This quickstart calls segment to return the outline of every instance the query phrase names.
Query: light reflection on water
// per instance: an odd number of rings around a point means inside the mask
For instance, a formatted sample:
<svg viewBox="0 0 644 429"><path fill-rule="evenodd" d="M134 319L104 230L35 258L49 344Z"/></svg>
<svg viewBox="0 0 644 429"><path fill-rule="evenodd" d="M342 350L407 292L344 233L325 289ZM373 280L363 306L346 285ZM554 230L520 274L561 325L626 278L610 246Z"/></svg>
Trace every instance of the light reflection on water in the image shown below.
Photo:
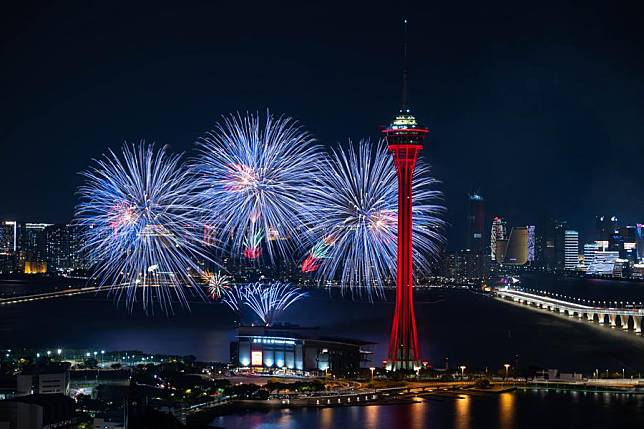
<svg viewBox="0 0 644 429"><path fill-rule="evenodd" d="M455 400L455 429L470 429L471 419L471 400L470 396L461 396Z"/></svg>
<svg viewBox="0 0 644 429"><path fill-rule="evenodd" d="M515 402L515 394L507 392L499 394L499 423L500 429L510 429L514 428Z"/></svg>
<svg viewBox="0 0 644 429"><path fill-rule="evenodd" d="M597 427L598 422L610 421L613 427L644 427L644 398L639 395L617 394L584 395L577 392L516 391L511 393L476 395L461 395L455 398L435 398L418 403L395 405L376 405L332 408L280 410L262 413L251 413L218 417L214 419L213 424L228 429L320 429L351 428L379 429L406 428L412 429L435 428L474 429L510 429L514 428L531 429L543 428L543 422L556 418L559 427Z"/></svg>

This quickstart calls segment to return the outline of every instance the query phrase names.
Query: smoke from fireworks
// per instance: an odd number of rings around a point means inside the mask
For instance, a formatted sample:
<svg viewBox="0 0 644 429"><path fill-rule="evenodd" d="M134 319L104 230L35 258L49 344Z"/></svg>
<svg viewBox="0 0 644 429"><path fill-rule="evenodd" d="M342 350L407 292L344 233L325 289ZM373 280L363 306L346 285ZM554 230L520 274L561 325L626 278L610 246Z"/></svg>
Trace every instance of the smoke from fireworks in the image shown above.
<svg viewBox="0 0 644 429"><path fill-rule="evenodd" d="M338 280L343 287L360 288L370 293L375 285L378 291L387 282L395 279L397 248L397 220L398 186L396 172L391 158L383 141L373 145L367 141L345 150L341 148L334 151L322 165L315 185L317 220L311 227L320 240L304 260L302 271L315 273L321 281ZM438 246L443 240L441 233L444 223L439 217L445 208L432 203L441 197L441 192L432 189L436 181L429 176L429 168L419 161L414 174L413 191L413 255L415 267L421 272L429 272L431 260L436 257Z"/></svg>
<svg viewBox="0 0 644 429"><path fill-rule="evenodd" d="M319 154L312 137L300 127L296 121L282 117L275 119L268 113L263 121L259 115L233 115L226 117L197 144L199 152L193 166L200 188L199 197L200 205L209 213L204 223L210 226L220 242L229 242L234 255L242 255L250 260L259 258L264 247L272 261L277 255L289 257L295 240L282 240L303 234L305 224L310 217L311 195L309 184L313 179L313 169Z"/></svg>
<svg viewBox="0 0 644 429"><path fill-rule="evenodd" d="M282 312L295 302L307 295L306 292L287 283L279 282L272 282L268 284L258 282L231 288L226 290L222 299L233 311L240 312L244 306L249 307L262 321L264 325L270 326Z"/></svg>
<svg viewBox="0 0 644 429"><path fill-rule="evenodd" d="M112 291L120 296L125 294L127 306L131 309L137 300L141 300L143 308L147 311L155 301L167 312L171 310L173 300L187 306L187 289L202 295L201 287L196 287L190 272L200 272L193 258L201 255L198 241L192 230L194 226L193 217L197 212L191 201L194 188L194 181L182 164L180 157L141 142L137 145L123 145L121 157L111 151L95 162L94 166L82 173L86 180L84 185L79 188L80 202L76 208L75 221L84 233L84 249L93 265L94 274L100 285L105 287L120 286Z"/></svg>

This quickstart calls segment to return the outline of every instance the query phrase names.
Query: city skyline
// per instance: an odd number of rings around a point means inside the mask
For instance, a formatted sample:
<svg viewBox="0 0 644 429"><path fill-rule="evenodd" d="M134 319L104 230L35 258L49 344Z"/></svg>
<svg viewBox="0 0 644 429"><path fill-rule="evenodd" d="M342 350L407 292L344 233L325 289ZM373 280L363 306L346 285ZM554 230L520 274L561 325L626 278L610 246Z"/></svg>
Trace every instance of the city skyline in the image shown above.
<svg viewBox="0 0 644 429"><path fill-rule="evenodd" d="M180 18L204 19L224 13L234 16L239 10L204 10L201 18L190 10L177 11L165 4L150 12L150 19L135 23L111 6L100 10L105 16L124 20L124 29L113 28L84 6L72 5L53 7L38 15L39 25L24 38L24 24L39 9L13 5L13 21L3 29L4 88L8 101L3 108L5 126L2 148L3 169L19 185L6 187L0 218L61 224L70 220L81 178L75 174L106 149L144 138L170 145L175 152L191 151L198 136L228 111L262 111L267 107L296 117L327 147L349 138L378 137L378 128L388 123L391 100L397 99L399 65L381 63L379 53L399 53L400 17L380 16L378 9L344 5L342 14L320 11L336 32L307 24L307 9L266 10L266 16L290 25L278 31L264 19L253 18L243 29L232 22L220 22L216 29L194 22L180 24L183 34L159 34L157 28ZM634 54L642 36L629 16L638 16L596 1L581 12L568 4L544 5L529 15L513 8L518 20L503 20L503 5L493 5L480 11L488 21L467 16L457 29L445 26L461 13L450 6L415 4L410 30L412 105L432 131L430 157L434 176L443 181L450 248L463 248L464 238L459 228L466 215L465 194L479 191L486 199L489 214L515 219L517 224L534 224L544 215L567 220L584 235L591 230L595 214L614 213L627 223L637 223L644 204L633 197L643 184L637 168L642 158L642 145L638 144L641 85L629 75L644 67ZM539 32L543 17L554 17L550 35ZM277 42L279 49L273 49L256 64L248 61ZM119 49L124 39L135 41L139 49ZM308 47L297 42L292 36L301 32L310 41ZM35 63L43 63L49 72L35 76ZM382 29L366 38L362 34L375 25ZM618 106L599 116L597 110L603 105ZM232 58L222 68L218 51ZM493 26L484 38L469 37ZM81 25L87 18L96 24L89 29ZM30 169L15 169L29 159ZM357 62L354 52L367 49ZM77 72L69 76L63 63ZM163 88L175 80L180 85ZM90 37L77 37L86 30Z"/></svg>

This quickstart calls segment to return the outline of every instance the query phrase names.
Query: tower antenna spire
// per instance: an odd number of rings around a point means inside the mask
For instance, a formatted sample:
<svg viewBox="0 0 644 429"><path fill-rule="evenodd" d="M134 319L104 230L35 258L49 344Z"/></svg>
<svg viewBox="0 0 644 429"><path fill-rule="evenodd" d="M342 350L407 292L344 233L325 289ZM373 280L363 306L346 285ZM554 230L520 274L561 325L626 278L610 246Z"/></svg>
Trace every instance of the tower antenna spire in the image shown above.
<svg viewBox="0 0 644 429"><path fill-rule="evenodd" d="M407 20L405 17L403 20L403 52L402 77L401 100L401 112L404 113L408 110L408 99L407 76Z"/></svg>

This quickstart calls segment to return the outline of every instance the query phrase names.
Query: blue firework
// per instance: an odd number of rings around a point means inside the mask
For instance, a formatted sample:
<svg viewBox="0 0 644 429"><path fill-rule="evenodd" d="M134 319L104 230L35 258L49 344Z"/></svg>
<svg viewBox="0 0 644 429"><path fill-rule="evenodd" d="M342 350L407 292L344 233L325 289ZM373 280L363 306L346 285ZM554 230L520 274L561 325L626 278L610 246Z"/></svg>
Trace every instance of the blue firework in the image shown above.
<svg viewBox="0 0 644 429"><path fill-rule="evenodd" d="M295 287L288 283L280 282L273 282L266 284L259 282L236 286L225 290L222 301L230 307L234 311L240 313L245 306L251 309L257 317L259 317L264 325L270 326L281 313L294 303L308 295L302 289Z"/></svg>
<svg viewBox="0 0 644 429"><path fill-rule="evenodd" d="M188 306L188 293L203 295L202 288L197 286L196 278L201 272L196 260L208 259L202 253L198 226L195 221L198 211L193 203L194 181L183 164L180 157L141 142L137 145L123 145L120 156L111 151L95 162L93 166L82 173L86 180L84 185L79 188L80 201L76 208L75 219L84 232L84 249L89 255L95 278L119 298L124 296L130 310L138 300L147 312L156 303L166 312L172 309L173 301Z"/></svg>
<svg viewBox="0 0 644 429"><path fill-rule="evenodd" d="M375 287L378 292L385 284L393 284L396 272L398 183L393 161L383 141L373 144L368 141L362 141L357 145L352 145L347 149L340 148L332 151L331 155L321 164L315 186L317 221L310 226L318 240L304 260L302 271L314 272L321 282L337 282L342 286L370 293ZM413 256L415 268L418 273L428 273L443 241L442 231L445 224L441 218L444 208L436 203L442 196L441 192L434 189L436 182L429 174L429 167L421 161L416 167L413 186Z"/></svg>
<svg viewBox="0 0 644 429"><path fill-rule="evenodd" d="M200 205L207 213L204 223L213 231L218 241L225 244L235 256L251 259L258 259L265 249L271 261L278 257L290 257L297 248L311 218L312 196L311 185L316 163L320 160L319 150L310 134L302 129L296 121L283 117L275 118L269 112L264 119L257 114L239 114L227 116L198 142L198 154L192 166L198 180Z"/></svg>

